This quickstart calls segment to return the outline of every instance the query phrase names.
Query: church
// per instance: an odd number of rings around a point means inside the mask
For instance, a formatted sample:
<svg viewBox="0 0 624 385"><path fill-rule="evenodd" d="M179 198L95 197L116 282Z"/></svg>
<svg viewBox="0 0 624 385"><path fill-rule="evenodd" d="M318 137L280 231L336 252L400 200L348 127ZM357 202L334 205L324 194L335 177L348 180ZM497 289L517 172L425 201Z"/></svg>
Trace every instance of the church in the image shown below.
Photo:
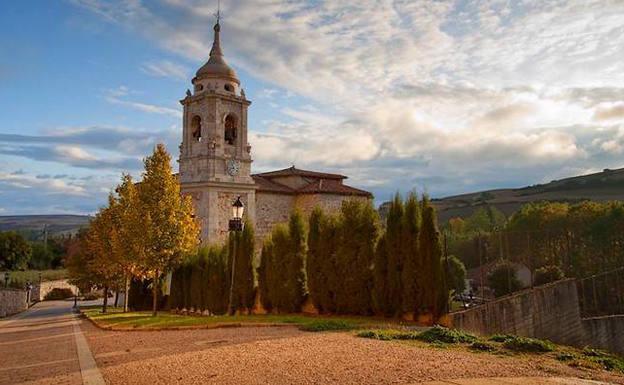
<svg viewBox="0 0 624 385"><path fill-rule="evenodd" d="M248 141L248 109L251 103L246 97L237 74L225 61L220 42L220 24L218 19L214 29L214 40L208 61L196 72L196 76L192 79L193 91L187 90L185 98L179 102L183 105L183 128L179 159L179 176L182 194L192 196L196 215L201 227L202 244L220 243L225 240L228 232L228 223L232 216L232 204L239 196L245 207L244 220L250 220L255 227L257 241L264 239L271 231L275 224L286 222L293 209L298 209L306 216L316 205L329 212L338 209L345 199L372 199L372 193L343 184L347 176L299 169L292 167L274 171L252 174L252 148Z"/></svg>

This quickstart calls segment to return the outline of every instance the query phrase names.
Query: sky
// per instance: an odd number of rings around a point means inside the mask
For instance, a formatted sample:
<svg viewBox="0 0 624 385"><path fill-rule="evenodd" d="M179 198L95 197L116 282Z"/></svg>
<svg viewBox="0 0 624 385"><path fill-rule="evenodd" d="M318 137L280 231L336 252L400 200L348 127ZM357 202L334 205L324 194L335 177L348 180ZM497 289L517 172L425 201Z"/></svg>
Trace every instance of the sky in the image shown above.
<svg viewBox="0 0 624 385"><path fill-rule="evenodd" d="M248 123L254 173L292 166L347 175L349 184L373 192L379 204L395 193L414 190L438 197L486 189L523 186L624 165L624 0L514 1L222 0L221 43L227 62L235 68L251 104ZM196 70L207 60L212 40L216 0L34 0L0 3L0 215L33 214L91 214L99 208L125 171L140 178L143 158L161 141L176 159L181 138L181 100Z"/></svg>

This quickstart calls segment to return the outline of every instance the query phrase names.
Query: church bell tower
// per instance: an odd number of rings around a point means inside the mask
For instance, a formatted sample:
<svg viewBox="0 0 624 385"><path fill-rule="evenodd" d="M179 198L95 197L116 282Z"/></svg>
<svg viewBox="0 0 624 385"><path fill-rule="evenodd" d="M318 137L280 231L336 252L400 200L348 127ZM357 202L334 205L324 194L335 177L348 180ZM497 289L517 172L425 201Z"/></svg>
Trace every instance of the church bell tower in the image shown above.
<svg viewBox="0 0 624 385"><path fill-rule="evenodd" d="M214 40L208 61L196 72L196 76L192 79L193 91L187 90L186 97L179 102L183 105L183 123L182 142L180 146L179 168L182 193L193 197L195 212L201 226L202 243L206 244L223 241L227 234L232 204L239 195L246 207L245 218L255 221L255 186L251 173L251 147L248 143L247 118L247 111L251 102L247 100L236 73L225 61L220 42L220 25L218 17L214 29Z"/></svg>

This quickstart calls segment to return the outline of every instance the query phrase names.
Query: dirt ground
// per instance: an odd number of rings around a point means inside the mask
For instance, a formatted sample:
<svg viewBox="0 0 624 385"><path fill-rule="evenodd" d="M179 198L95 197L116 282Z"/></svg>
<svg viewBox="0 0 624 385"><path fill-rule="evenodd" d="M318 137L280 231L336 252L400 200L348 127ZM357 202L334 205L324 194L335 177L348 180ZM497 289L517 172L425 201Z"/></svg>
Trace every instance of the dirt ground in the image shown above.
<svg viewBox="0 0 624 385"><path fill-rule="evenodd" d="M537 356L525 357L512 357L390 342L359 338L350 333L313 333L300 331L294 327L255 327L155 332L142 331L130 332L116 332L99 330L87 321L82 326L99 368L108 384L130 385L135 384L339 384L410 384L425 381L461 378L529 376L556 376L584 378L624 384L624 376L595 370L573 368L553 360Z"/></svg>

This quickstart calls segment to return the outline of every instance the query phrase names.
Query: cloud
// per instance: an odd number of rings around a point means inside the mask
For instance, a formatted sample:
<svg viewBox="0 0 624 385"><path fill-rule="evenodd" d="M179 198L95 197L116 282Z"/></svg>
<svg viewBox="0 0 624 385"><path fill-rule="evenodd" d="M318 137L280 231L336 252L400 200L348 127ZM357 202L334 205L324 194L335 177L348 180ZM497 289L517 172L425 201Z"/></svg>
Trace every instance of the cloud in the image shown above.
<svg viewBox="0 0 624 385"><path fill-rule="evenodd" d="M608 106L604 106L597 108L592 118L597 121L612 120L620 120L624 119L624 102Z"/></svg>
<svg viewBox="0 0 624 385"><path fill-rule="evenodd" d="M269 85L254 96L270 100L278 91L298 95L263 125L262 131L250 132L255 168L264 169L297 163L308 167L340 171L352 176L352 182L372 189L380 194L426 185L430 192L438 195L488 187L517 186L534 182L541 177L554 179L586 170L620 166L622 105L624 101L624 62L620 59L624 42L621 26L624 3L589 0L581 2L500 2L470 3L450 1L341 1L299 2L264 0L251 1L233 0L223 4L222 46L230 64ZM199 66L206 60L212 39L213 4L197 0L166 0L163 5L157 2L74 0L75 4L89 9L108 22L130 29L186 60L193 60ZM113 96L130 108L142 109L126 95Z"/></svg>
<svg viewBox="0 0 624 385"><path fill-rule="evenodd" d="M156 143L165 143L170 152L174 152L179 142L179 129L173 126L170 130L150 131L140 130L121 127L95 127L74 127L56 128L41 135L0 134L0 154L26 158L37 161L54 162L73 167L100 170L132 171L142 169L141 159L151 152Z"/></svg>
<svg viewBox="0 0 624 385"><path fill-rule="evenodd" d="M188 80L190 76L191 71L186 67L182 65L166 60L160 60L162 61L144 63L141 67L142 71L150 75L157 77L165 77L174 79L179 80Z"/></svg>
<svg viewBox="0 0 624 385"><path fill-rule="evenodd" d="M176 118L182 118L182 112L178 109L171 108L140 102L124 100L123 98L129 94L127 87L121 86L115 89L111 89L107 90L105 98L109 103L126 106L136 110L148 113L152 113L166 115Z"/></svg>

